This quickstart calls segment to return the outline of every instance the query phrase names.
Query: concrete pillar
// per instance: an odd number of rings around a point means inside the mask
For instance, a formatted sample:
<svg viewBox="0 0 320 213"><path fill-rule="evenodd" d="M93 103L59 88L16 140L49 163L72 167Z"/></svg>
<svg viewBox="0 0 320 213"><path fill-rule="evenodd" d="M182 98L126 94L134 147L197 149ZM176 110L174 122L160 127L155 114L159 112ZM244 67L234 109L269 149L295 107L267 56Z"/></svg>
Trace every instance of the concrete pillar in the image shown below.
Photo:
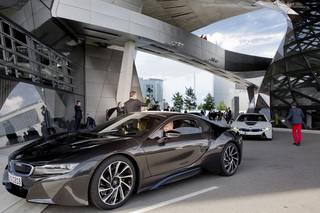
<svg viewBox="0 0 320 213"><path fill-rule="evenodd" d="M239 102L239 98L240 97L236 96L232 99L232 118L235 119L238 117L239 113L240 106Z"/></svg>
<svg viewBox="0 0 320 213"><path fill-rule="evenodd" d="M129 93L131 89L132 80L133 72L133 64L135 49L135 42L131 41L129 41L125 43L125 44L122 62L121 66L119 79L117 91L116 100L117 102L121 101L123 103L129 99Z"/></svg>
<svg viewBox="0 0 320 213"><path fill-rule="evenodd" d="M256 90L255 86L249 86L251 87L247 87L247 89L249 100L249 106L247 112L249 113L254 112L255 104L255 90Z"/></svg>

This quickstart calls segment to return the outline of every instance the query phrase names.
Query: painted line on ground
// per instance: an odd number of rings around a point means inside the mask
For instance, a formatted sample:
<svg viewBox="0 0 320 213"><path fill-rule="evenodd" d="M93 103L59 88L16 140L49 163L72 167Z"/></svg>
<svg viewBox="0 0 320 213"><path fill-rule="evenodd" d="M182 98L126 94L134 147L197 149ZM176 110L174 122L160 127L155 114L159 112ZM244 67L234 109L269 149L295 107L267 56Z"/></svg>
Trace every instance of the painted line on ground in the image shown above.
<svg viewBox="0 0 320 213"><path fill-rule="evenodd" d="M143 213L152 210L168 205L193 197L213 190L220 188L215 186L214 186L209 188L195 192L179 197L166 201L160 203L144 208L140 209L130 212L131 213Z"/></svg>

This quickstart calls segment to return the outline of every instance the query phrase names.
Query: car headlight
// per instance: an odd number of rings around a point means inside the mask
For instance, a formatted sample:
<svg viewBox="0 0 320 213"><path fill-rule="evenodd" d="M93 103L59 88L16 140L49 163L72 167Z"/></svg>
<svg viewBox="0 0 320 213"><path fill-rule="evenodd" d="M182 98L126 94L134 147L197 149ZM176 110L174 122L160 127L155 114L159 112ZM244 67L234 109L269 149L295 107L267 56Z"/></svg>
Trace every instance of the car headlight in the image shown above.
<svg viewBox="0 0 320 213"><path fill-rule="evenodd" d="M232 130L239 131L241 129L237 127L232 127Z"/></svg>
<svg viewBox="0 0 320 213"><path fill-rule="evenodd" d="M262 131L269 131L271 129L269 128L262 128Z"/></svg>
<svg viewBox="0 0 320 213"><path fill-rule="evenodd" d="M36 175L40 175L47 174L45 175L54 174L64 174L70 172L80 164L78 163L71 163L69 164L56 164L40 166L36 166L35 165L33 174Z"/></svg>

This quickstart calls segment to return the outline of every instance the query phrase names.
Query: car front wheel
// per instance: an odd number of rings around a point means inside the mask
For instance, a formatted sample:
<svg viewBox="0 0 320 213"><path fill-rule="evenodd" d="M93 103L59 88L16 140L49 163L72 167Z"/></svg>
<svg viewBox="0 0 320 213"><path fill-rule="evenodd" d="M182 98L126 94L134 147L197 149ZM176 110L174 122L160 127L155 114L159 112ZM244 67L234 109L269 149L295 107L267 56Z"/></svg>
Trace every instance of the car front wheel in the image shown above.
<svg viewBox="0 0 320 213"><path fill-rule="evenodd" d="M237 170L239 164L240 156L239 151L236 145L232 143L228 143L224 148L221 155L221 174L225 176L232 176Z"/></svg>
<svg viewBox="0 0 320 213"><path fill-rule="evenodd" d="M93 175L90 185L89 192L91 203L98 208L108 210L117 208L124 204L128 200L132 193L134 189L136 178L136 173L133 165L129 159L123 156L112 156L100 164L97 168Z"/></svg>

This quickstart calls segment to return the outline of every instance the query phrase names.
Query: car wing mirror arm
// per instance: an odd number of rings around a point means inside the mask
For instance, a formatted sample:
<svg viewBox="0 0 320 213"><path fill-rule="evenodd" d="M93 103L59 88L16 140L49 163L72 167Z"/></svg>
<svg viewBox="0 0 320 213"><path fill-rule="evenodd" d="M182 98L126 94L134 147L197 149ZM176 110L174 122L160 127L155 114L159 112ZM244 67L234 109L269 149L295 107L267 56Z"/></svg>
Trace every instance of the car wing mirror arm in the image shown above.
<svg viewBox="0 0 320 213"><path fill-rule="evenodd" d="M158 145L163 146L167 140L167 137L163 137L158 140L157 141Z"/></svg>

